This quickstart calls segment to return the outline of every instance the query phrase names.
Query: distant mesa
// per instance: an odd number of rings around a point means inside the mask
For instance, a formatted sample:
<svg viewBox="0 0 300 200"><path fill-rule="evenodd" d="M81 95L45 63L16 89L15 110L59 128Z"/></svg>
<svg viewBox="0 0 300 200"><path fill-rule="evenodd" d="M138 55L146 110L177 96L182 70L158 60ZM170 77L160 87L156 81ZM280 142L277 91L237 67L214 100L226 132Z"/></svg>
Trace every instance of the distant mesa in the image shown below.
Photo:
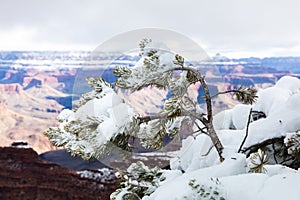
<svg viewBox="0 0 300 200"><path fill-rule="evenodd" d="M32 79L31 80L25 88L24 86L24 90L26 90L33 87L40 88L42 87L42 81L34 78Z"/></svg>
<svg viewBox="0 0 300 200"><path fill-rule="evenodd" d="M17 71L8 69L6 70L1 70L0 73L0 84L5 84L18 83L22 85L23 84L24 76L25 74L23 70Z"/></svg>
<svg viewBox="0 0 300 200"><path fill-rule="evenodd" d="M216 54L216 55L212 57L212 60L215 62L229 62L232 61L228 58L224 56L223 56L219 53Z"/></svg>
<svg viewBox="0 0 300 200"><path fill-rule="evenodd" d="M0 84L0 92L3 93L8 94L15 93L19 93L23 90L21 85L19 84Z"/></svg>

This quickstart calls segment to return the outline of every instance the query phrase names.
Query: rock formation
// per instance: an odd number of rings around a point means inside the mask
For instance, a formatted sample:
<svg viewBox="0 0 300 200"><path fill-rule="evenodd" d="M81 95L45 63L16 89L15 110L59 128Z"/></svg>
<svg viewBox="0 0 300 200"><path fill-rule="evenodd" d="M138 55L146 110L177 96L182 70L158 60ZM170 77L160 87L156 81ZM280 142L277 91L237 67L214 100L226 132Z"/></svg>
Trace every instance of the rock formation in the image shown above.
<svg viewBox="0 0 300 200"><path fill-rule="evenodd" d="M23 145L19 148L18 146L10 147L0 147L0 199L11 199L15 200L22 199L44 199L42 200L53 199L57 200L64 199L109 199L110 194L116 189L116 180L113 171L107 169L100 171L96 170L87 172L76 172L60 166L56 164L40 160L37 153L30 148ZM94 176L86 176L92 174Z"/></svg>

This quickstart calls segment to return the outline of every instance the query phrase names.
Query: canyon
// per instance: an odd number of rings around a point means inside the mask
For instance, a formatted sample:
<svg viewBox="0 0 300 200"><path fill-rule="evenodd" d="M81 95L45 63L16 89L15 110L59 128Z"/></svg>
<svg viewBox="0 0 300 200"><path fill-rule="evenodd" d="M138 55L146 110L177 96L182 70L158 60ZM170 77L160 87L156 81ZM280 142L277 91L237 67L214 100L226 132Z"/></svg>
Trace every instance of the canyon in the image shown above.
<svg viewBox="0 0 300 200"><path fill-rule="evenodd" d="M117 79L112 74L112 63L125 63L133 65L138 58L124 55L118 57L116 53L104 53L98 56L91 58L89 52L0 52L0 146L8 146L13 142L17 140L26 141L36 152L41 153L58 149L52 146L48 139L42 133L49 128L57 125L56 118L61 110L65 108L71 108L77 104L79 96L90 89L84 79L88 76L101 76L107 81L111 83ZM264 88L274 84L279 78L285 75L294 76L300 78L298 67L300 64L300 59L296 58L274 58L262 59L256 58L234 59L229 59L218 54L212 58L212 61L204 66L198 63L195 63L206 76L206 80L212 94L234 88L240 85L248 86L258 88ZM168 96L168 91L161 91L154 88L147 88L135 93L128 93L121 91L120 94L125 100L129 104L141 115L151 114L159 111L165 100ZM217 113L222 110L233 107L237 103L230 94L217 97L213 100L214 108L214 112ZM189 89L189 93L200 103L202 94L200 85L194 85ZM94 58L98 62L89 62ZM179 145L175 145L177 149Z"/></svg>

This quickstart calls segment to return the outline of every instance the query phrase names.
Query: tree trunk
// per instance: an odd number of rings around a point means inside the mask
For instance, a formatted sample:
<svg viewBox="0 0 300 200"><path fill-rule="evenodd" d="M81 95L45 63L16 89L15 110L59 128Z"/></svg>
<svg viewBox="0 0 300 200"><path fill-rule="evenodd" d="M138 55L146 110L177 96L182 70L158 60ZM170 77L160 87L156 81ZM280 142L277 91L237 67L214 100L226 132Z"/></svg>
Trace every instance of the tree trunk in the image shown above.
<svg viewBox="0 0 300 200"><path fill-rule="evenodd" d="M224 159L222 155L223 150L223 146L217 135L217 134L212 124L213 123L208 123L207 126L208 130L208 134L211 139L213 144L217 151L220 158L220 161L223 162L224 160Z"/></svg>

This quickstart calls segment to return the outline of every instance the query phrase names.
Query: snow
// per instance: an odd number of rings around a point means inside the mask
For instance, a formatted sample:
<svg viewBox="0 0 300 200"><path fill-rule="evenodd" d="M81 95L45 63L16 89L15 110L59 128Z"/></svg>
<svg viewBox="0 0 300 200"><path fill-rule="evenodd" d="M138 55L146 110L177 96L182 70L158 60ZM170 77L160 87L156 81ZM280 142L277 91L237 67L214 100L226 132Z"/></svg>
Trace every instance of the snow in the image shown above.
<svg viewBox="0 0 300 200"><path fill-rule="evenodd" d="M280 200L286 199L293 200L299 200L300 196L300 192L299 188L300 184L300 174L288 173L286 174L282 174L273 176L269 178L264 182L263 189L258 193L257 198L259 200L267 200L265 199Z"/></svg>
<svg viewBox="0 0 300 200"><path fill-rule="evenodd" d="M268 200L283 200L287 199L292 200L298 200L300 196L299 183L300 185L300 173L295 173L284 172L277 175L269 176L265 174L243 174L234 176L222 177L220 179L221 184L223 185L227 195L227 199L232 200Z"/></svg>
<svg viewBox="0 0 300 200"><path fill-rule="evenodd" d="M190 169L187 168L194 168L194 163L192 162L195 162L195 164L201 165L201 162L199 162L199 159L201 159L202 152L207 152L212 144L209 138L205 135L200 135L195 139L194 137L190 136L186 138L186 139L182 141L182 147L178 153L178 155L174 158L170 160L170 165L171 169L177 169L186 171ZM200 166L199 166L197 167L202 167Z"/></svg>
<svg viewBox="0 0 300 200"><path fill-rule="evenodd" d="M226 191L227 198L225 199L234 200L257 200L257 196L259 192L262 188L264 184L268 177L266 175L262 174L242 174L240 175L224 177L220 178L220 181L224 187ZM268 198L264 200L270 200Z"/></svg>
<svg viewBox="0 0 300 200"><path fill-rule="evenodd" d="M215 128L215 129L219 130L226 129L224 130L229 129L232 125L232 110L226 110L224 111L223 111L214 116L214 119L213 124Z"/></svg>
<svg viewBox="0 0 300 200"><path fill-rule="evenodd" d="M218 177L223 194L223 198L231 200L282 200L286 199L293 200L299 200L300 194L299 186L300 184L300 174L295 170L289 169L289 168L277 165L273 166L266 166L267 172L266 174L250 173L246 173L244 169L245 160L242 155L238 155L236 160L230 160L221 164L187 173L182 175L175 171L169 178L167 175L167 181L161 183L162 185L153 193L149 196L143 198L143 200L162 200L167 199L171 200L180 199L184 199L184 195L188 197L192 195L192 190L188 183L190 180L195 179L201 184L212 185L211 178Z"/></svg>
<svg viewBox="0 0 300 200"><path fill-rule="evenodd" d="M298 93L290 96L285 102L281 102L280 105L272 109L266 119L262 119L254 122L250 124L249 137L246 142L246 146L263 141L264 140L269 139L275 137L286 136L290 132L294 132L300 129L300 111L299 113L300 107L300 93Z"/></svg>
<svg viewBox="0 0 300 200"><path fill-rule="evenodd" d="M96 157L100 157L102 152L99 148L104 145L112 145L108 142L117 134L123 132L134 116L134 112L132 108L126 104L122 100L111 87L98 80L97 87L101 87L101 92L97 92L93 91L86 94L81 106L76 110L70 110L66 109L62 111L58 117L60 123L57 130L49 132L51 141L56 145L61 146L65 146L67 150L74 154L78 154L82 155L87 159L93 156ZM86 126L83 130L81 126Z"/></svg>
<svg viewBox="0 0 300 200"><path fill-rule="evenodd" d="M249 130L249 134L246 140L244 147L275 137L285 136L289 133L300 130L300 92L294 93L298 90L286 83L290 87L284 89L282 85L283 81L279 81L279 87L277 84L273 87L260 91L259 99L253 107L257 108L268 103L263 102L260 98L264 99L266 101L272 101L272 105L280 104L280 106L272 107L267 118L258 120L250 123ZM222 143L225 146L224 153L229 155L236 152L244 137L247 128L245 127L251 106L242 105L238 105L231 110L227 110L216 115L214 119L214 124ZM181 150L176 158L170 161L172 169L180 169L189 171L197 168L206 167L215 164L218 158L214 147L208 156L204 156L208 151L212 145L209 137L205 135L200 135L196 138L190 137L183 141ZM277 88L278 86L281 90L286 92L273 94L270 98L266 98L272 88ZM290 78L294 85L296 80L292 77L284 77L284 81L287 82ZM228 130L232 125L238 129L236 130ZM282 94L285 96L285 101L283 101ZM292 87L294 92L290 92ZM300 82L297 78L297 82Z"/></svg>
<svg viewBox="0 0 300 200"><path fill-rule="evenodd" d="M236 105L233 109L223 111L214 116L214 127L218 130L226 129L235 128L239 130L243 129L246 127L248 119L248 115L250 111L251 107L250 105L238 104L240 105Z"/></svg>
<svg viewBox="0 0 300 200"><path fill-rule="evenodd" d="M15 140L11 145L11 147L16 148L21 148L28 149L32 147L25 141L23 140Z"/></svg>
<svg viewBox="0 0 300 200"><path fill-rule="evenodd" d="M280 79L275 86L265 89L260 89L258 95L259 97L257 101L251 108L255 111L261 111L265 113L267 117L250 123L249 130L249 135L244 146L248 146L274 137L286 136L290 132L294 132L300 129L300 89L300 79L287 76ZM216 115L214 119L214 123L215 127L220 133L224 130L228 129L232 126L239 130L243 130L240 134L245 134L245 127L247 123L247 120L251 106L241 105L236 105L233 109L224 111Z"/></svg>
<svg viewBox="0 0 300 200"><path fill-rule="evenodd" d="M253 110L257 111L261 111L265 113L268 116L272 110L276 109L276 108L281 106L281 104L285 102L289 97L290 96L290 92L289 91L282 88L272 87L265 89L260 89L258 92L258 97L259 97L257 102L253 108Z"/></svg>
<svg viewBox="0 0 300 200"><path fill-rule="evenodd" d="M300 82L298 78L289 76L285 76L283 77L277 81L276 86L278 88L288 89L291 93L295 93L300 91Z"/></svg>
<svg viewBox="0 0 300 200"><path fill-rule="evenodd" d="M191 181L199 185L209 192L216 190L223 198L231 200L281 200L285 199L294 200L300 200L300 172L281 165L264 165L263 173L249 173L249 157L247 160L245 155L237 152L245 136L248 117L251 108L255 111L265 112L266 118L251 121L244 148L275 137L286 137L285 142L300 130L300 80L292 77L282 77L273 87L259 90L257 102L253 105L238 105L231 109L222 112L215 116L213 122L217 133L224 147L222 156L226 159L221 163L217 152L213 146L210 138L206 135L190 136L183 140L181 148L170 162L171 170L164 170L163 175L166 179L158 183L158 188L151 194L142 198L146 200L207 199L212 196L201 198L197 192L198 187L192 187ZM123 102L110 88L105 88L105 95L97 96L87 102L76 111L65 110L59 116L61 123L60 128L65 134L65 138L56 139L61 143L67 142L66 146L73 151L81 150L87 154L92 154L100 146L105 143L116 134L123 131L134 115L133 109ZM73 134L64 131L64 126L73 120L84 120L92 116L101 120L95 132L88 133L96 137L87 136L90 140L84 141L79 139ZM161 64L168 64L170 53L161 52ZM82 176L94 178L98 176L87 172L81 172ZM141 129L143 133L149 133L150 127L142 124ZM131 69L139 70L141 60ZM171 129L179 125L179 122L169 127ZM146 82L149 74L143 74ZM139 135L151 138L150 134ZM135 83L133 77L131 84ZM161 70L166 70L163 65Z"/></svg>
<svg viewBox="0 0 300 200"><path fill-rule="evenodd" d="M85 178L91 179L99 181L104 182L107 180L114 179L114 171L111 170L107 168L101 168L103 169L93 170L87 170L79 171L76 173L80 175L80 177Z"/></svg>
<svg viewBox="0 0 300 200"><path fill-rule="evenodd" d="M265 89L263 89L259 90L258 94L259 98L256 104L254 105L253 110L262 111L268 116L268 115L279 107L280 107L294 94L299 93L300 89L300 80L294 77L286 76L280 79L275 85L275 86Z"/></svg>
<svg viewBox="0 0 300 200"><path fill-rule="evenodd" d="M97 131L102 134L100 134L105 141L102 142L104 142L110 139L114 134L118 132L122 132L124 129L125 125L129 123L134 113L133 114L133 109L128 106L127 104L123 103L118 103L120 104L110 107L106 107L106 110L102 110L102 114L103 112L107 114L107 117L105 117L103 122L98 125ZM95 107L99 108L100 107L104 105L102 104L95 104Z"/></svg>
<svg viewBox="0 0 300 200"><path fill-rule="evenodd" d="M62 120L70 121L75 120L75 116L73 111L68 109L65 109L61 111L57 118L59 121L64 121Z"/></svg>
<svg viewBox="0 0 300 200"><path fill-rule="evenodd" d="M289 168L288 167L277 164L278 165L265 165L266 172L264 173L267 175L271 177L271 176L283 174L288 173L294 174L298 173L298 171L293 169Z"/></svg>
<svg viewBox="0 0 300 200"><path fill-rule="evenodd" d="M245 155L239 154L235 154L233 159L227 159L222 163L210 167L204 168L189 172L175 178L171 181L165 182L168 184L163 184L153 193L148 197L143 199L147 200L151 200L180 199L184 199L184 196L189 196L192 192L191 188L188 184L190 180L194 179L204 181L203 183L207 183L210 182L211 178L228 176L246 173L245 168L246 161L245 160ZM171 191L177 191L179 192L170 192Z"/></svg>
<svg viewBox="0 0 300 200"><path fill-rule="evenodd" d="M119 103L118 105L114 106L110 109L108 109L109 117L115 122L116 126L121 127L126 125L130 121L130 117L134 115L134 113L133 109L126 104L124 103Z"/></svg>
<svg viewBox="0 0 300 200"><path fill-rule="evenodd" d="M171 200L188 199L205 199L199 196L194 189L189 185L190 181L194 179L197 184L208 186L218 189L225 199L234 200L282 200L286 199L293 200L300 200L300 169L295 170L282 165L264 165L264 173L248 173L247 160L244 154L238 154L237 151L246 133L246 126L250 109L264 112L266 117L250 123L248 136L244 147L246 147L271 138L284 136L286 141L300 130L300 80L296 78L287 76L282 78L272 87L265 89L261 89L258 94L258 100L253 106L245 105L237 105L232 109L221 112L214 117L214 125L217 130L217 133L224 147L223 154L225 161L221 164L216 151L213 147L209 137L202 134L195 137L190 136L183 140L181 148L176 157L170 160L171 170L164 173L166 178L152 194L143 198L143 200L162 200L167 199ZM219 184L211 180L218 178Z"/></svg>
<svg viewBox="0 0 300 200"><path fill-rule="evenodd" d="M236 106L232 109L232 119L233 125L236 129L241 130L245 128L247 124L248 119L248 115L247 115L250 111L251 106L249 105L245 105L241 104ZM242 115L240 114L243 113Z"/></svg>
<svg viewBox="0 0 300 200"><path fill-rule="evenodd" d="M98 100L98 98L95 98L89 101L78 109L75 115L77 119L85 120L87 116L103 116L101 115L109 116L108 109L109 109L121 103L122 102L120 97L114 92L110 92Z"/></svg>

